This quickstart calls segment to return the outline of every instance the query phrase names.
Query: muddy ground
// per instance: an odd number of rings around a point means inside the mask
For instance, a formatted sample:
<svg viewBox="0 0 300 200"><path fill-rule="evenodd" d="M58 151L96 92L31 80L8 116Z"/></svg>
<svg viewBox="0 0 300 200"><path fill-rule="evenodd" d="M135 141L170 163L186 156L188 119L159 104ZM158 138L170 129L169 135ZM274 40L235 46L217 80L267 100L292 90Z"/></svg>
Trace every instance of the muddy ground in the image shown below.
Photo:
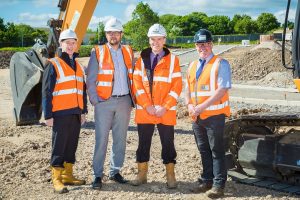
<svg viewBox="0 0 300 200"><path fill-rule="evenodd" d="M178 123L175 128L175 142L177 153L176 177L178 181L179 185L177 189L171 190L167 189L165 182L165 170L160 157L161 148L158 134L156 131L152 142L151 157L149 164L148 184L138 187L118 184L111 181L105 175L103 188L100 191L92 190L90 185L93 179L92 162L94 143L94 131L93 108L89 107L88 121L83 127L81 132L77 154L77 162L75 166L75 174L79 177L87 180L87 185L78 187L68 187L70 192L66 194L60 195L54 193L51 182L51 177L49 164L51 147L51 128L44 126L42 119L41 124L29 126L23 126L15 127L13 118L10 115L0 116L0 199L206 199L204 195L200 194L195 195L189 192L189 188L193 186L201 171L201 160L192 134L190 121L186 116L186 111L181 106ZM231 200L247 199L252 200L281 199L287 200L290 199L295 200L300 198L298 197L262 188L239 184L233 181L229 178L226 186L224 199ZM135 153L137 146L137 131L133 120L131 120L128 132L126 155L124 166L121 172L127 179L133 179L137 172L135 160ZM249 110L266 111L288 111L294 109L289 107L256 106L241 104L233 104L233 110L236 115ZM2 100L4 94L6 101L10 94L8 76L0 78L0 95ZM104 174L108 174L111 142L110 138ZM237 49L231 52L237 55L240 50ZM10 100L6 104L13 104ZM224 57L231 55L223 54ZM12 112L7 109L7 113ZM131 113L133 118L134 112Z"/></svg>

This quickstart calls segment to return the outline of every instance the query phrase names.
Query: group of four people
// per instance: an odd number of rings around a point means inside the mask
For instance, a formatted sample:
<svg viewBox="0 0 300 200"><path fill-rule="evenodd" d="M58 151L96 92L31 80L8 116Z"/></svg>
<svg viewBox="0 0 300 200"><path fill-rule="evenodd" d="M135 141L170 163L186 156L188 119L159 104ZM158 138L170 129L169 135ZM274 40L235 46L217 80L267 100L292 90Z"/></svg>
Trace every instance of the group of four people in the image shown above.
<svg viewBox="0 0 300 200"><path fill-rule="evenodd" d="M137 178L129 183L136 186L147 183L148 162L150 158L150 148L155 126L157 126L162 146L161 156L166 168L167 188L177 188L174 168L177 156L174 143L174 125L176 125L176 108L177 100L181 93L183 82L178 57L165 48L167 32L161 24L155 24L150 27L148 33L150 47L143 50L135 64L133 51L130 46L121 44L123 29L121 22L114 17L105 24L106 44L96 46L92 51L87 70L87 80L85 85L85 70L76 60L77 37L74 31L68 29L61 32L59 40L62 51L61 55L51 59L44 73L43 84L43 107L47 126L52 126L52 153L51 157L52 179L55 191L61 193L69 192L64 185L82 185L86 182L73 177L73 168L81 124L85 123L87 111L87 92L91 103L94 107L95 131L95 145L93 161L94 179L92 186L93 190L102 188L103 169L107 148L109 133L112 129L112 149L110 160L109 178L120 183L129 182L121 176L120 170L124 162L127 132L132 108L135 108L135 120L138 131L138 147L136 153L136 160L138 167ZM209 30L201 29L195 34L194 40L200 59L192 62L188 69L186 79L186 104L190 115L193 120L192 126L198 148L201 154L203 168L203 172L196 187L190 189L194 193L206 192L209 197L219 197L223 195L227 174L225 166L225 156L223 140L225 117L230 115L228 96L228 90L231 86L230 66L227 61L213 54L212 49L212 36Z"/></svg>

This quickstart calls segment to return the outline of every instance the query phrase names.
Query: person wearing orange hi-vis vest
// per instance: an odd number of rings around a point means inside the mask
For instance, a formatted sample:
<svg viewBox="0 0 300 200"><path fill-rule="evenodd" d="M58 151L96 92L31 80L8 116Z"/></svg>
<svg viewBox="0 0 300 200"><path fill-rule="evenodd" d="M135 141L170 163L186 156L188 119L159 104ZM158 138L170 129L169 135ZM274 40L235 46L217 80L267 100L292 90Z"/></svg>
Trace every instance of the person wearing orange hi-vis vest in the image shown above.
<svg viewBox="0 0 300 200"><path fill-rule="evenodd" d="M94 179L92 186L93 189L101 189L103 176L104 164L107 150L109 131L112 130L112 135L113 141L110 162L110 166L109 177L110 179L123 184L127 182L120 173L121 168L124 162L125 154L127 131L129 123L131 110L134 105L134 101L132 97L133 53L132 48L128 45L121 45L121 39L123 35L123 28L121 22L115 18L111 18L105 25L104 29L107 41L107 43L103 45L97 45L92 51L87 72L87 88L90 101L94 105L95 127L95 145L93 161Z"/></svg>
<svg viewBox="0 0 300 200"><path fill-rule="evenodd" d="M166 30L161 24L154 24L149 29L148 33L150 48L144 49L141 54L136 63L133 78L133 84L136 101L136 105L135 122L137 123L139 139L138 148L136 154L136 160L138 164L138 174L135 180L131 181L131 184L137 186L147 182L148 163L150 155L150 150L152 138L154 131L155 125L157 126L162 145L162 156L163 162L166 166L166 170L167 184L168 188L176 188L177 184L176 182L174 168L177 156L174 144L174 125L176 125L176 107L177 101L182 89L182 79L179 64L179 59L168 50L164 45L166 41Z"/></svg>
<svg viewBox="0 0 300 200"><path fill-rule="evenodd" d="M77 149L81 125L86 121L87 105L86 85L85 84L84 69L75 59L79 54L74 52L77 47L77 37L75 32L70 29L62 31L59 37L59 41L62 52L59 56L49 59L49 64L46 68L43 75L43 108L46 121L46 125L52 127L52 153L51 158L52 176L52 180L55 192L62 193L69 192L65 185L81 185L85 184L85 180L79 180L73 176L73 166L75 162L75 154Z"/></svg>
<svg viewBox="0 0 300 200"><path fill-rule="evenodd" d="M187 73L186 104L187 104L189 113L193 121L192 126L197 146L200 152L202 161L203 169L201 176L198 180L199 182L196 187L192 188L191 191L195 193L203 193L205 192L208 197L213 198L223 197L225 185L227 178L227 172L225 164L225 154L223 134L224 135L225 117L230 115L230 111L228 90L231 88L231 71L229 63L225 60L213 54L212 49L212 35L207 29L200 29L194 36L195 47L199 54L199 60L196 60L190 63Z"/></svg>

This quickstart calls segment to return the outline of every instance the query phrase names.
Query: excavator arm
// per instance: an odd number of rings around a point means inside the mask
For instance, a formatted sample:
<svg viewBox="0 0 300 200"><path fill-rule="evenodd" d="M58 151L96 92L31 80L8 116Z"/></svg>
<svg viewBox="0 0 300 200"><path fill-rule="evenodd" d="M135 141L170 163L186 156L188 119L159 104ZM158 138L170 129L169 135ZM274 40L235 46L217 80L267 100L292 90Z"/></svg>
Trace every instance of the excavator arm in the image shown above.
<svg viewBox="0 0 300 200"><path fill-rule="evenodd" d="M71 29L76 32L78 39L78 47L77 52L80 47L84 36L86 32L88 25L98 1L99 0L59 0L58 6L60 11L58 19L51 19L47 22L50 29L47 44L45 44L38 39L36 43L31 49L26 52L16 52L12 57L10 63L10 75L11 87L14 104L14 113L16 125L26 125L38 123L42 114L42 82L43 72L47 64L47 59L55 56L55 54L59 53L59 44L58 39L61 31L67 29Z"/></svg>

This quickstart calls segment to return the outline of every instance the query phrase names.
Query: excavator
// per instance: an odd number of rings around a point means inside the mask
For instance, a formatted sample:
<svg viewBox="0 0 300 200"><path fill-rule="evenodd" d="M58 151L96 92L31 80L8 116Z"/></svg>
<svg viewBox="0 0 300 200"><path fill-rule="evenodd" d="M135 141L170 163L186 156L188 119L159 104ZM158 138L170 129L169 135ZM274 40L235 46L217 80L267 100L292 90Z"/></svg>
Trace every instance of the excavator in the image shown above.
<svg viewBox="0 0 300 200"><path fill-rule="evenodd" d="M226 122L225 131L225 137L227 154L226 155L227 167L230 169L228 173L233 179L245 184L248 184L286 192L293 194L300 195L300 113L290 113L259 113L239 116L237 119L230 120ZM294 79L294 83L300 93L300 4L299 0L297 5L292 42L292 63L289 67L285 61L285 41L286 29L291 1L287 0L287 5L282 44L282 62L284 67L293 71Z"/></svg>
<svg viewBox="0 0 300 200"><path fill-rule="evenodd" d="M300 130L294 127L300 127L300 113L257 113L259 114L243 115L238 118L226 121L225 136L227 154L226 155L228 168L231 168L228 174L238 181L245 183L293 193L300 193ZM12 56L10 64L10 77L12 93L14 104L14 111L15 121L17 126L34 124L39 123L42 113L42 76L48 59L53 57L59 53L59 44L58 39L61 31L69 28L75 31L78 37L78 50L86 32L88 24L99 0L59 0L58 7L60 11L58 19L50 19L48 23L50 30L47 45L38 39L36 43L31 49L26 52L17 52ZM292 42L292 63L290 67L285 64L285 41L283 38L283 52L282 54L283 66L292 70L296 86L300 93L300 0L298 0ZM285 24L287 24L291 0L287 0ZM286 128L283 132L278 130Z"/></svg>
<svg viewBox="0 0 300 200"><path fill-rule="evenodd" d="M58 7L60 11L59 14L58 19L50 19L47 24L48 24L50 30L47 43L46 45L41 40L37 40L33 47L26 52L16 52L12 57L10 63L10 73L11 87L14 104L13 112L17 126L22 125L26 125L38 123L41 117L42 111L42 82L43 72L46 66L48 58L51 58L60 53L59 44L59 38L60 32L66 29L71 29L75 31L78 38L78 43L77 52L80 47L88 26L90 20L93 14L95 8L99 0L59 0Z"/></svg>

